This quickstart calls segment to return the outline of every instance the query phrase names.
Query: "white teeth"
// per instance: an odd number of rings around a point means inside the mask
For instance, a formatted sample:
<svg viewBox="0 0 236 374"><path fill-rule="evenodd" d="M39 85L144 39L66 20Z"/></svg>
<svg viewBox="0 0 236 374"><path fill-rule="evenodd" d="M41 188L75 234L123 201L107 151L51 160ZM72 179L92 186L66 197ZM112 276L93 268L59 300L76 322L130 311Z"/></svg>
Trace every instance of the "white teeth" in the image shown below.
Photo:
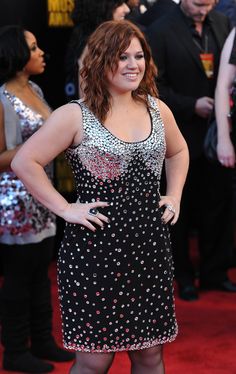
<svg viewBox="0 0 236 374"><path fill-rule="evenodd" d="M128 77L133 78L137 76L137 74L124 74Z"/></svg>

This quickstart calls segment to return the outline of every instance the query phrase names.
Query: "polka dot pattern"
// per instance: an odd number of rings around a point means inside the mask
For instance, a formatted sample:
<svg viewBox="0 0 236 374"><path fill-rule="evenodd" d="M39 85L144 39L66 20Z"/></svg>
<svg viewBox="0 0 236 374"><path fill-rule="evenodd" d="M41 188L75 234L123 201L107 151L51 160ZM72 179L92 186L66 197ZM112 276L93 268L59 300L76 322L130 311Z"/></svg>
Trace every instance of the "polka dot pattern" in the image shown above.
<svg viewBox="0 0 236 374"><path fill-rule="evenodd" d="M66 155L74 173L79 201L83 203L100 200L109 202L110 206L101 210L111 221L102 229L98 227L95 233L80 225L67 223L58 259L58 271L59 291L63 325L63 337L65 348L87 352L110 352L143 349L174 340L177 334L177 325L175 315L173 293L173 265L168 227L161 221L162 211L158 207L160 178L165 152L165 139L164 128L156 102L153 98L149 97L150 111L152 122L152 129L148 138L140 142L128 143L120 140L111 134L95 117L81 101L78 102L82 109L84 133L83 142L77 147L67 149Z"/></svg>

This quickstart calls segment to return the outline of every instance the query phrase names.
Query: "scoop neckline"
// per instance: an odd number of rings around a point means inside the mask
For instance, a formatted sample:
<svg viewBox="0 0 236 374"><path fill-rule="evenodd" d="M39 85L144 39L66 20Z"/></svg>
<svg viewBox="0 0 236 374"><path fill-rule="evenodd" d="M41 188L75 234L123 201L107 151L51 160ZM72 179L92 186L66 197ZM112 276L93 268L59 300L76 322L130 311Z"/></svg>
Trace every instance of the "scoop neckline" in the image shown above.
<svg viewBox="0 0 236 374"><path fill-rule="evenodd" d="M16 95L12 93L7 89L5 85L4 84L4 88L3 92L5 92L12 98L14 98L18 100L22 103L24 107L29 109L30 110L36 115L40 117L43 121L47 121L46 120L42 114L38 112L33 108L27 104L20 98ZM29 81L30 85L31 85L32 89L34 89L33 85L31 81Z"/></svg>
<svg viewBox="0 0 236 374"><path fill-rule="evenodd" d="M147 141L152 136L153 132L153 117L151 111L149 107L147 109L149 115L150 121L150 126L151 124L149 135L145 138L142 140L137 141L133 142L129 142L121 139L115 135L108 129L104 126L104 125L87 106L84 102L81 102L86 108L100 126L103 129L107 132L115 139L122 143L130 145L133 145L143 143Z"/></svg>

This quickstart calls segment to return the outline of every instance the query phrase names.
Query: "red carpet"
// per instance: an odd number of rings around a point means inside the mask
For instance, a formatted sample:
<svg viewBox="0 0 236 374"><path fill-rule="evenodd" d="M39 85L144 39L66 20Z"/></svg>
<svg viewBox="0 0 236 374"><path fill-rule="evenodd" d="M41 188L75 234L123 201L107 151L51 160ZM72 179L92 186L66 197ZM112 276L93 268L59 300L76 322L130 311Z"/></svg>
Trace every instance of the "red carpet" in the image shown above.
<svg viewBox="0 0 236 374"><path fill-rule="evenodd" d="M236 295L222 292L210 291L212 292L201 292L199 301L191 302L183 302L176 297L177 316L179 324L179 335L175 342L165 346L165 353L166 374L236 374L236 357L235 353L236 337ZM55 272L55 264L53 263L51 269L54 311L55 316L54 321L54 331L59 343L61 343L61 332ZM129 367L129 362L126 353L116 354L115 360L109 374L127 374L130 372ZM55 364L55 374L68 374L71 363L67 364ZM236 269L233 269L230 273L231 278L236 282ZM10 373L0 369L1 374L5 374ZM2 354L2 347L0 350L0 357Z"/></svg>

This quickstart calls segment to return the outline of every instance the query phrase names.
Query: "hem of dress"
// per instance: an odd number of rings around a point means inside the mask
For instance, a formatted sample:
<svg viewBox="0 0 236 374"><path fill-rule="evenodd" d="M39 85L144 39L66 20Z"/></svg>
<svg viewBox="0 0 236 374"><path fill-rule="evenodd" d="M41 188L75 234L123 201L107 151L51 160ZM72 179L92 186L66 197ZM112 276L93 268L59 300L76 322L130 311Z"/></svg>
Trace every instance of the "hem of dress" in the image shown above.
<svg viewBox="0 0 236 374"><path fill-rule="evenodd" d="M168 338L164 339L156 339L151 342L145 342L147 343L141 345L139 344L134 344L126 348L127 347L121 348L117 348L97 349L92 349L85 347L81 346L83 345L77 346L73 345L69 345L64 342L63 343L64 347L69 350L72 350L80 352L95 353L106 353L128 351L141 350L151 348L158 345L162 345L166 343L170 343L174 341L176 338L178 334L178 328L176 328L176 330L175 334Z"/></svg>

